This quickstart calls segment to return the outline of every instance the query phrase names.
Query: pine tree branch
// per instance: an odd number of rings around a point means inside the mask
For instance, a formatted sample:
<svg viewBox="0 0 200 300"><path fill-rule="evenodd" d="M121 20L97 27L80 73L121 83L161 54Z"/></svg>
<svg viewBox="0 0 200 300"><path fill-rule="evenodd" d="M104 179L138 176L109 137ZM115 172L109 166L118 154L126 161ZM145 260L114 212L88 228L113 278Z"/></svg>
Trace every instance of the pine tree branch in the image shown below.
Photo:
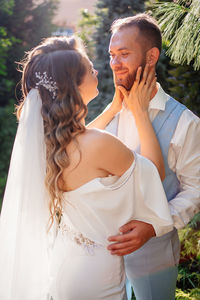
<svg viewBox="0 0 200 300"><path fill-rule="evenodd" d="M187 63L188 65L192 63L195 70L200 69L200 4L200 0L191 0L190 2L187 0L179 0L175 3L161 3L155 4L153 9L154 15L157 18L162 30L164 39L169 41L169 48L167 53L175 63L182 64Z"/></svg>

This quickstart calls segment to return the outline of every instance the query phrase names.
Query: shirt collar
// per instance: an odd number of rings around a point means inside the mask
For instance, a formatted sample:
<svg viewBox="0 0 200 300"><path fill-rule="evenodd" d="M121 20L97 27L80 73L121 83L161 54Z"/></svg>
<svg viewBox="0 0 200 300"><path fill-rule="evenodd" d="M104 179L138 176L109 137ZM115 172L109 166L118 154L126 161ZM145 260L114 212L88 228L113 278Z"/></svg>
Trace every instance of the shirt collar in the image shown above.
<svg viewBox="0 0 200 300"><path fill-rule="evenodd" d="M163 111L165 110L165 106L168 99L169 99L169 95L165 93L163 89L162 88L159 83L157 83L158 87L158 90L156 94L152 99L149 104L149 109L154 109L163 110Z"/></svg>
<svg viewBox="0 0 200 300"><path fill-rule="evenodd" d="M147 110L155 109L164 111L165 109L166 103L169 98L169 95L164 92L166 91L164 91L159 83L157 83L158 89L157 93L156 94L151 100L149 104L149 109ZM132 115L130 111L127 109L125 104L123 102L122 111L128 112Z"/></svg>

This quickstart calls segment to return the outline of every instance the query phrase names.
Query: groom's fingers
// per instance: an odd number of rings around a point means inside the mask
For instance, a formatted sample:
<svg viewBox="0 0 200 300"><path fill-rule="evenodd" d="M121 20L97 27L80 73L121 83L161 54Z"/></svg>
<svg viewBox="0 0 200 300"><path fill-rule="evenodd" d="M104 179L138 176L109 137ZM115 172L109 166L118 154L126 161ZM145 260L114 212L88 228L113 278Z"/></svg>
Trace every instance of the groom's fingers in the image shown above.
<svg viewBox="0 0 200 300"><path fill-rule="evenodd" d="M119 228L119 231L123 233L125 233L129 232L129 231L134 229L136 227L137 223L137 221L133 220L124 225Z"/></svg>
<svg viewBox="0 0 200 300"><path fill-rule="evenodd" d="M110 236L108 239L108 241L113 242L127 242L131 240L132 238L132 236L128 233L126 234L122 234L114 236Z"/></svg>
<svg viewBox="0 0 200 300"><path fill-rule="evenodd" d="M132 241L128 241L130 242L119 243L115 243L108 246L107 249L111 251L122 249L129 247L130 247L134 246L132 245Z"/></svg>
<svg viewBox="0 0 200 300"><path fill-rule="evenodd" d="M131 253L136 250L138 249L135 247L128 247L122 250L116 250L111 252L112 255L122 256L127 255Z"/></svg>
<svg viewBox="0 0 200 300"><path fill-rule="evenodd" d="M110 245L109 244L109 249L113 255L126 255L138 249L146 243L151 237L155 236L155 231L152 225L151 224L136 220L132 220L120 228L120 232L124 232L121 234L107 238L111 242L116 242ZM116 249L116 244L121 244L121 245L120 249ZM130 244L125 244L130 241ZM132 247L130 246L128 245L132 245Z"/></svg>
<svg viewBox="0 0 200 300"><path fill-rule="evenodd" d="M136 237L133 232L129 232L129 233L117 236L111 237L109 239L110 241L114 241L117 243L113 243L111 244L106 248L114 255L125 255L134 251L141 247L141 240Z"/></svg>

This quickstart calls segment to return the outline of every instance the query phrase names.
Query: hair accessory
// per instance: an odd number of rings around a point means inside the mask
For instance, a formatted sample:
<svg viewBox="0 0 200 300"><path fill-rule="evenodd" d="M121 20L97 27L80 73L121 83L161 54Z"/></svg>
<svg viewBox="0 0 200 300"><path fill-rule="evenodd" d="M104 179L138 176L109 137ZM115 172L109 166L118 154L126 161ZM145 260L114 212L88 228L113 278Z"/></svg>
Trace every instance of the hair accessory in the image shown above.
<svg viewBox="0 0 200 300"><path fill-rule="evenodd" d="M55 81L52 80L52 77L48 77L46 72L42 72L44 73L42 74L39 72L35 72L35 74L36 78L40 79L40 81L36 83L36 88L38 88L38 86L42 86L46 88L48 91L53 93L53 98L57 97L56 96L56 90L58 89Z"/></svg>

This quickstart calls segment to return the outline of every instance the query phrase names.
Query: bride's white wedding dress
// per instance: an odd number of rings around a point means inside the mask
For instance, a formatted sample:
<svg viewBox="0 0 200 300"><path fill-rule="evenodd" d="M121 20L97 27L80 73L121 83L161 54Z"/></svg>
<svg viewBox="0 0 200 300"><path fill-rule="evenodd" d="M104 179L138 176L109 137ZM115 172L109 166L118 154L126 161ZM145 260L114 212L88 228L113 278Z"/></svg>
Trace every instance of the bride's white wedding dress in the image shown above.
<svg viewBox="0 0 200 300"><path fill-rule="evenodd" d="M158 236L166 233L173 229L172 220L169 211L167 202L157 170L151 162L139 155L135 155L135 161L131 166L121 177L113 176L102 178L96 178L76 189L72 191L64 193L64 203L62 219L59 228L52 255L50 286L49 292L52 300L94 300L98 299L117 300L126 299L125 288L125 279L123 258L118 256L111 255L107 249L108 243L107 236L118 234L118 228L133 219L139 220L150 223L153 225Z"/></svg>

